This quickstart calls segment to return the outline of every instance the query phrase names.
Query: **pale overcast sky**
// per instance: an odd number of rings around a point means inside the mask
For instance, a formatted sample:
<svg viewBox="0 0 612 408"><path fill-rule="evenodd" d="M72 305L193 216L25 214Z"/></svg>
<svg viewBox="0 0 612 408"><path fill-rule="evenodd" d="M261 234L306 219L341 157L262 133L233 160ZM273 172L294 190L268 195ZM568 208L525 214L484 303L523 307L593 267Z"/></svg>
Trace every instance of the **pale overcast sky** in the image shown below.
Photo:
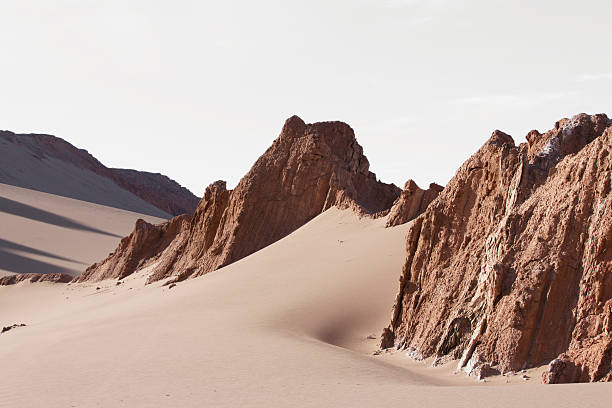
<svg viewBox="0 0 612 408"><path fill-rule="evenodd" d="M530 129L548 130L558 119L581 112L612 114L612 2L608 1L389 0L319 1L175 1L0 0L0 86L0 129L54 134L88 150L106 165L165 173L201 196L208 183L224 178L232 188L277 136L285 119L295 113L308 122L340 120L351 124L378 178L401 186L410 177L423 187L434 181L444 185L459 167L497 128L509 133L520 143Z"/></svg>

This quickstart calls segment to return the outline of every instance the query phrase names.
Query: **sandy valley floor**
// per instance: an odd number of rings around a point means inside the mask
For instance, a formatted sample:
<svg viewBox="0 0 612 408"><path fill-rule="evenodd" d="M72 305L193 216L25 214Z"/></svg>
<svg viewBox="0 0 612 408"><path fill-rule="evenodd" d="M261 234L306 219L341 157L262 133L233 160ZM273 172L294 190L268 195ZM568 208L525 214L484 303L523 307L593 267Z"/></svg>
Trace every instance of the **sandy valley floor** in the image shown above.
<svg viewBox="0 0 612 408"><path fill-rule="evenodd" d="M117 246L121 238L132 231L135 222L139 217L156 224L163 219L91 203L0 183L0 277L14 273L50 273L57 272L77 275L94 262L102 259Z"/></svg>
<svg viewBox="0 0 612 408"><path fill-rule="evenodd" d="M0 406L21 407L234 407L238 406L365 407L417 407L438 406L453 407L610 406L611 384L590 384L551 386L540 385L536 369L530 381L500 378L484 383L453 373L452 367L431 368L422 363L414 363L401 353L374 356L382 327L387 325L404 257L404 236L407 226L385 229L383 220L360 219L351 212L331 209L284 239L228 267L169 289L160 283L145 286L142 276L132 276L119 285L112 281L95 284L22 284L0 288L0 327L22 322L27 325L0 335ZM133 222L124 214L115 219L97 207L98 215L80 216L90 210L70 208L70 214L88 227L119 235L130 232ZM87 248L77 239L66 243L61 240L45 250L84 263L92 261ZM3 223L0 238L32 247L34 241ZM41 223L39 232L32 231L31 237L50 237L59 226ZM65 211L40 201L40 208L67 218ZM101 242L107 235L85 230L77 230L83 236L101 235Z"/></svg>

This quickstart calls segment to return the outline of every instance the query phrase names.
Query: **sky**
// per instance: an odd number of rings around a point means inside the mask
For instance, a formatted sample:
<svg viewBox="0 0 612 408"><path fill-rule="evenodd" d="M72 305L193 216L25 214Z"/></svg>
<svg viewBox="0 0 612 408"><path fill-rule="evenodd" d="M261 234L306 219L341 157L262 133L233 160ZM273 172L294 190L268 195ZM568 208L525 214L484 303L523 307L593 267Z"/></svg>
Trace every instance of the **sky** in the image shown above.
<svg viewBox="0 0 612 408"><path fill-rule="evenodd" d="M208 184L222 178L232 188L278 135L286 118L296 114L307 122L341 120L352 126L377 178L401 186L410 178L425 188L432 182L446 185L460 165L484 143L495 128L511 134L518 144L531 129L549 130L557 120L582 112L612 114L612 1L433 0L183 1L0 0L0 130L53 134L89 151L105 165L164 173L200 196Z"/></svg>

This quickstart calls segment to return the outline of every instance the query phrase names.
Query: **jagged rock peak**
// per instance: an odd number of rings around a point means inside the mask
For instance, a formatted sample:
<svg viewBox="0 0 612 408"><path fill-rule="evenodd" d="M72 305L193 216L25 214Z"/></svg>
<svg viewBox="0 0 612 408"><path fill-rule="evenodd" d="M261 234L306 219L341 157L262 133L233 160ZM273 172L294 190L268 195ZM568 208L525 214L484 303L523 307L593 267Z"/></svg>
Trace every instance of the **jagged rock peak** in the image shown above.
<svg viewBox="0 0 612 408"><path fill-rule="evenodd" d="M405 183L404 189L399 197L394 204L389 213L386 226L390 227L403 224L415 218L419 215L424 212L429 205L439 194L444 188L436 183L431 183L426 191L422 189L411 179Z"/></svg>
<svg viewBox="0 0 612 408"><path fill-rule="evenodd" d="M395 186L377 181L375 174L369 171L369 164L349 125L339 122L325 122L306 124L296 115L286 120L280 135L244 176L234 190L228 191L224 182L218 181L208 187L192 218L182 223L180 228L174 230L169 227L174 220L160 226L137 227L106 260L89 268L79 280L89 280L127 276L143 266L153 266L149 282L170 278L180 280L204 274L241 259L289 234L330 207L349 208L364 216L384 216L402 191Z"/></svg>
<svg viewBox="0 0 612 408"><path fill-rule="evenodd" d="M209 185L206 190L213 190L224 191L227 189L226 185L226 181L221 180L217 180Z"/></svg>
<svg viewBox="0 0 612 408"><path fill-rule="evenodd" d="M210 200L212 197L217 195L222 194L227 191L227 186L226 181L221 180L217 180L206 187L204 195L202 200L206 201Z"/></svg>
<svg viewBox="0 0 612 408"><path fill-rule="evenodd" d="M502 146L506 145L510 147L514 147L515 145L514 139L509 135L499 130L495 130L488 141L489 145L490 144L501 146Z"/></svg>
<svg viewBox="0 0 612 408"><path fill-rule="evenodd" d="M564 118L555 123L555 128L541 135L537 130L530 131L526 137L528 142L528 156L531 161L535 161L539 158L548 158L557 161L569 154L574 154L600 134L610 125L610 121L605 114L588 115L584 113L580 113L570 118Z"/></svg>
<svg viewBox="0 0 612 408"><path fill-rule="evenodd" d="M490 369L506 372L551 363L543 378L544 382L609 381L612 377L611 357L612 349L612 201L612 125L605 115L579 115L558 122L554 129L542 134L534 130L527 135L528 142L515 147L508 135L498 131L464 164L440 194L411 225L407 233L407 255L390 325L383 333L381 346L407 350L414 356L433 357L436 364L458 359L458 369L478 375Z"/></svg>
<svg viewBox="0 0 612 408"><path fill-rule="evenodd" d="M304 121L299 117L297 115L293 115L285 121L285 123L282 129L280 139L289 139L302 136L304 132L306 125Z"/></svg>

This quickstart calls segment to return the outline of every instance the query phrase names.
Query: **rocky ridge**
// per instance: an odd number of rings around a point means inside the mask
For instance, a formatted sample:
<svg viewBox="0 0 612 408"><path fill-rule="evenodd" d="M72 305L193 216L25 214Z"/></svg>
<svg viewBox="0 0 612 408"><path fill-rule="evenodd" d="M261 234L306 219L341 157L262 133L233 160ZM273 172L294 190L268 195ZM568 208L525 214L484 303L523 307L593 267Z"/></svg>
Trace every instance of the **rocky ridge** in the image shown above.
<svg viewBox="0 0 612 408"><path fill-rule="evenodd" d="M171 277L176 281L204 274L239 260L286 236L322 212L334 206L352 209L362 215L375 217L386 214L402 191L395 186L377 181L375 174L369 171L369 164L349 125L341 122L325 122L306 124L296 115L286 121L280 135L243 178L234 190L227 190L225 182L218 181L210 185L192 217L176 218L158 227L139 220L132 234L124 239L119 246L109 257L87 269L76 281L83 281L122 278L145 266L154 265L148 281L152 282Z"/></svg>
<svg viewBox="0 0 612 408"><path fill-rule="evenodd" d="M0 286L5 286L14 285L23 282L27 282L34 283L39 282L62 283L67 283L73 281L73 276L61 273L51 273L47 274L31 273L27 273L23 274L17 274L0 277Z"/></svg>
<svg viewBox="0 0 612 408"><path fill-rule="evenodd" d="M509 135L498 131L464 164L438 197L412 224L407 234L407 255L390 326L383 331L381 347L405 350L416 359L433 357L436 364L458 359L458 369L479 376L496 372L505 373L549 363L543 382L611 381L612 377L612 177L612 123L605 115L581 115L561 120L544 135L534 130L527 135L527 142L517 146Z"/></svg>
<svg viewBox="0 0 612 408"><path fill-rule="evenodd" d="M424 212L429 205L439 194L444 188L436 183L431 183L427 190L421 189L413 180L409 180L405 185L400 197L396 201L390 211L387 221L386 226L390 227L403 224L415 218L419 215Z"/></svg>
<svg viewBox="0 0 612 408"><path fill-rule="evenodd" d="M44 134L18 134L8 131L0 131L0 152L8 156L15 156L16 162L8 160L0 165L0 182L83 200L133 211L142 212L147 210L125 202L102 201L93 199L94 195L83 194L82 185L86 185L89 191L104 187L109 188L108 184L115 185L115 189L122 189L148 204L152 205L151 210L159 209L161 211L145 212L151 215L169 217L169 215L192 214L200 200L188 190L164 175L134 170L108 168L84 149L79 149L61 138ZM94 185L88 175L93 174L100 177L96 181L105 180L107 185ZM40 180L43 176L48 180L62 179L62 189L51 182L44 183ZM99 196L109 195L109 191L102 190ZM67 173L75 179L66 177ZM67 183L72 185L63 186Z"/></svg>

